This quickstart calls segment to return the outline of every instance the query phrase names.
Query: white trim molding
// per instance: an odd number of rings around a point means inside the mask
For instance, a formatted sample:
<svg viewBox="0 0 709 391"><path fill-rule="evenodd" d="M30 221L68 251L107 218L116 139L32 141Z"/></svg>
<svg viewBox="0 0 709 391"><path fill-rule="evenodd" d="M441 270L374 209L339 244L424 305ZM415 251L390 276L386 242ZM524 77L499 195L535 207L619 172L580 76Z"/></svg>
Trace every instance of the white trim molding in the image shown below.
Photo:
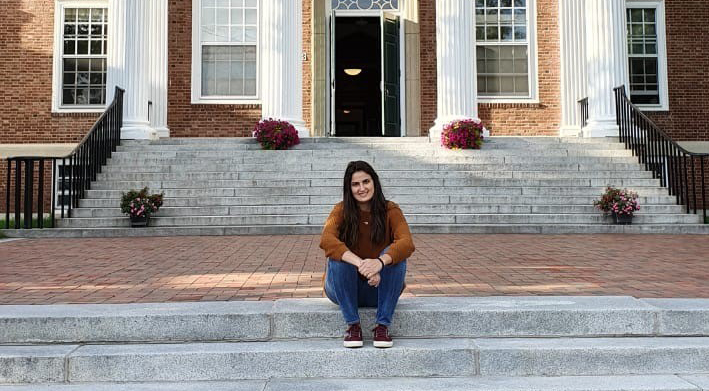
<svg viewBox="0 0 709 391"><path fill-rule="evenodd" d="M274 0L256 0L257 8L257 33L255 45L256 47L256 91L255 95L242 96L232 96L228 95L218 96L203 96L202 91L202 50L203 46L202 37L202 2L205 0L192 0L192 24L191 91L191 104L218 104L239 105L262 104L261 98L262 84L261 70L262 66L262 50L261 45L263 38L263 30L262 26L264 18L263 14L264 2L267 3ZM219 44L231 45L235 43L226 41ZM239 45L247 45L246 43L236 43ZM248 43L249 46L253 46L253 43ZM282 32L279 26L278 32Z"/></svg>
<svg viewBox="0 0 709 391"><path fill-rule="evenodd" d="M96 105L90 105L62 106L63 74L64 14L66 8L109 8L109 4L108 0L83 1L71 0L55 0L53 50L52 100L51 105L51 109L52 113L99 113L104 112L112 96L106 90L106 100L104 104ZM106 57L110 56L110 43L112 39L110 29L107 33L108 47ZM113 16L109 11L108 16L110 25ZM107 58L107 68L109 62ZM108 68L106 72L108 75Z"/></svg>
<svg viewBox="0 0 709 391"><path fill-rule="evenodd" d="M473 46L499 46L510 45L514 46L523 44L527 45L528 57L528 70L529 92L527 96L485 96L477 93L477 84L476 87L477 101L480 103L492 103L533 104L539 103L538 47L537 40L537 0L527 0L526 7L527 12L526 25L526 41L481 41L473 40ZM470 17L473 21L473 33L475 36L475 6L474 6ZM477 59L476 51L473 51L473 60ZM472 73L477 74L477 67Z"/></svg>
<svg viewBox="0 0 709 391"><path fill-rule="evenodd" d="M641 1L627 0L626 8L643 8L647 9L652 8L656 10L655 18L657 39L658 82L660 105L635 104L643 111L669 111L669 105L667 59L665 7L665 0ZM626 93L630 96L630 90Z"/></svg>

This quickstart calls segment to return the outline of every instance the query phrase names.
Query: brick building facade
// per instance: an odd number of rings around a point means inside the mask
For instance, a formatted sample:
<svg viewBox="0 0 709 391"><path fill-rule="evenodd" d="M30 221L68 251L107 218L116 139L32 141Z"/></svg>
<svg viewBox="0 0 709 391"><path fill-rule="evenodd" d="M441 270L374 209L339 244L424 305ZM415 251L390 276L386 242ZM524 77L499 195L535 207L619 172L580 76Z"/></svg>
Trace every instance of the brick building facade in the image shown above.
<svg viewBox="0 0 709 391"><path fill-rule="evenodd" d="M312 136L326 136L338 119L330 97L333 71L339 64L329 48L345 54L356 47L340 47L332 26L349 17L381 21L381 8L398 18L401 80L396 84L401 88L399 117L403 136L425 136L443 118L439 107L452 99L441 96L441 57L441 47L463 47L471 42L459 42L453 37L444 42L438 24L452 17L470 29L483 22L482 42L493 29L499 37L481 43L481 31L473 33L476 43L468 58L455 57L456 61L472 64L454 77L478 82L460 88L462 97L452 98L475 105L449 115L478 115L493 135L568 135L578 133L575 101L601 83L604 91L624 78L632 88L654 89L662 103L646 105L648 115L677 140L709 141L709 131L701 118L709 109L709 41L697 38L708 34L709 3L684 0L669 1L597 0L491 0L481 1L387 0L365 1L343 0L248 0L240 1L202 0L5 0L0 20L2 37L0 69L7 92L0 100L0 144L77 142L88 131L117 84L127 88L127 118L132 129L148 129L163 118L161 137L225 137L248 136L258 119L284 113L303 123L299 128ZM202 42L201 50L212 44L254 46L257 53L255 79L230 75L240 83L256 80L257 94L247 99L199 99L206 90L195 84L195 80L212 80L208 74L195 75L195 61L212 64L194 44ZM481 75L479 53L517 42L526 42L530 67L520 73L528 82L529 96L506 96L503 90L486 97L479 84L480 80L501 80L508 76L503 71ZM624 48L625 57L599 61L587 53L600 48L591 33L578 26L597 16L586 12L594 6L611 13L609 24L613 49ZM70 73L64 60L80 62L84 58L98 58L97 73L86 73L86 81L78 64ZM618 73L618 78L605 81L593 79L598 64ZM658 51L649 61L633 53L633 43L643 46L644 54L652 44ZM267 90L262 87L275 80L279 86L297 85L295 93ZM464 10L465 15L439 15L449 2ZM634 73L632 55L637 60L657 64ZM165 19L164 30L153 28L155 14ZM143 94L132 95L131 86L145 84ZM222 27L229 29L230 39L217 35ZM195 5L207 16L196 21ZM81 9L103 9L106 13L83 13ZM279 68L267 67L276 59L284 61ZM0 178L6 178L5 162L0 164ZM576 89L569 87L577 79L584 85ZM105 98L97 103L93 101L93 92ZM248 26L255 26L255 35L249 38ZM641 19L634 19L633 9L640 10ZM212 38L196 35L195 26L201 31ZM103 42L103 49L92 46L91 42ZM135 77L141 72L151 73L142 79ZM518 37L517 24L526 28ZM295 16L299 23L286 23ZM273 54L273 47L285 53ZM128 138L142 135L133 131ZM476 70L478 79L469 77ZM91 30L81 31L85 23ZM218 21L228 12L224 23ZM504 66L501 56L497 65Z"/></svg>

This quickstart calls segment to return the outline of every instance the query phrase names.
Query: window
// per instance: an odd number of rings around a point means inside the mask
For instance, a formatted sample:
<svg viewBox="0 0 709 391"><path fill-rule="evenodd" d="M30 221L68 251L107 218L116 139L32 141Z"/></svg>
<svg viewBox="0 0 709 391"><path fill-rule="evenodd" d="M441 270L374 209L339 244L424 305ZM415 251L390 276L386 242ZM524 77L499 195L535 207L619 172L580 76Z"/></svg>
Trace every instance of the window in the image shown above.
<svg viewBox="0 0 709 391"><path fill-rule="evenodd" d="M532 42L534 28L532 0L475 0L477 80L478 94L480 98L497 98L528 99L535 97L536 69Z"/></svg>
<svg viewBox="0 0 709 391"><path fill-rule="evenodd" d="M193 103L233 103L230 101L254 99L258 98L258 64L259 14L258 0L192 0L196 11L194 20L199 24L194 38L198 43L192 47L198 52L193 53Z"/></svg>
<svg viewBox="0 0 709 391"><path fill-rule="evenodd" d="M399 1L397 0L331 0L331 6L333 10L397 10Z"/></svg>
<svg viewBox="0 0 709 391"><path fill-rule="evenodd" d="M666 109L667 101L666 56L664 32L664 12L660 2L627 2L627 35L630 84L630 98L633 103L645 109Z"/></svg>
<svg viewBox="0 0 709 391"><path fill-rule="evenodd" d="M54 111L100 111L105 108L106 100L107 46L108 11L104 3L74 2L57 2L55 25L55 49L54 94L53 107Z"/></svg>

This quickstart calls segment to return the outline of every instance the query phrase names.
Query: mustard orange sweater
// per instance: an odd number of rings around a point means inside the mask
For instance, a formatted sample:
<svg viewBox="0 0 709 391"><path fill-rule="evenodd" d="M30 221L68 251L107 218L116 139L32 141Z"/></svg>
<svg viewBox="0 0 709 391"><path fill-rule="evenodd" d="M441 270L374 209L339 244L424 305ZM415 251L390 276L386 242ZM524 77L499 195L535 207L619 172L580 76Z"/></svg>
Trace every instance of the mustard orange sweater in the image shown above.
<svg viewBox="0 0 709 391"><path fill-rule="evenodd" d="M354 248L349 248L338 237L340 225L344 222L343 201L336 204L325 223L321 237L320 247L325 251L327 257L332 259L341 260L344 253L349 250L361 258L377 258L388 245L389 247L386 253L392 258L392 265L410 257L415 249L409 227L401 210L396 203L389 201L387 205L386 230L388 234L383 243L376 245L371 242L371 212L360 211L360 220L358 240Z"/></svg>

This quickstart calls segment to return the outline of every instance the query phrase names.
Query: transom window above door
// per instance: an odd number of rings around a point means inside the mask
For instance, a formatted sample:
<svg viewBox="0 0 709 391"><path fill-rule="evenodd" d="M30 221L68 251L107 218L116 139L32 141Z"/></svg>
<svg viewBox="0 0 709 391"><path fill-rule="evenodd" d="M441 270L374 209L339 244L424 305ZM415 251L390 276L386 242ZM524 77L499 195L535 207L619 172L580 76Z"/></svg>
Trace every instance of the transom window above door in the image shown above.
<svg viewBox="0 0 709 391"><path fill-rule="evenodd" d="M399 7L399 0L332 0L332 10L397 10Z"/></svg>

